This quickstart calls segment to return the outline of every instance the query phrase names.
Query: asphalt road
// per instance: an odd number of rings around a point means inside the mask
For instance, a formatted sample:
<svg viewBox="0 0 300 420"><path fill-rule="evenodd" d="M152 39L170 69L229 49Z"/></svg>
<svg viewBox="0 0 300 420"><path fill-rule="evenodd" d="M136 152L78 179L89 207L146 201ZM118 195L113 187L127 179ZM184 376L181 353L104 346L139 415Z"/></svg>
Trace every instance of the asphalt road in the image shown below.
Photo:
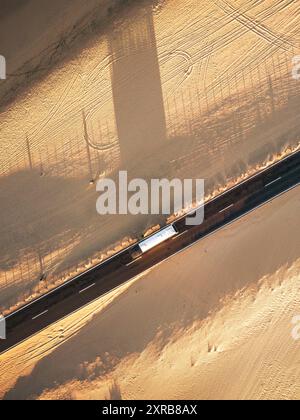
<svg viewBox="0 0 300 420"><path fill-rule="evenodd" d="M13 313L5 318L7 336L5 340L0 340L0 354L11 348L55 322L56 322L131 279L151 267L199 240L241 217L249 212L289 190L300 183L300 152L291 155L245 181L205 204L205 216L204 223L199 226L187 226L184 217L173 223L178 232L176 236L151 250L137 259L132 260L132 254L137 248L137 244L123 251L112 258L96 266Z"/></svg>

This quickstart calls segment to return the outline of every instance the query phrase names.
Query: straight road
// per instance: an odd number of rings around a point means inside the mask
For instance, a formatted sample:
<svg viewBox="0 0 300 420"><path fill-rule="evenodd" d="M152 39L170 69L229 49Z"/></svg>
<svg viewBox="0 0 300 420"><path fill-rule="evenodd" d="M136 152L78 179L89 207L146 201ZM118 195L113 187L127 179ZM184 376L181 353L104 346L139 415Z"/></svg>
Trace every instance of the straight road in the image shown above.
<svg viewBox="0 0 300 420"><path fill-rule="evenodd" d="M13 313L5 317L6 331L6 340L0 340L0 354L15 346L53 323L58 321L133 278L153 266L246 214L251 211L300 184L300 152L297 152L255 175L208 202L204 205L205 217L203 224L196 226L187 226L185 216L172 224L178 232L176 236L134 259L132 257L139 249L138 245L134 245L106 261L96 266Z"/></svg>

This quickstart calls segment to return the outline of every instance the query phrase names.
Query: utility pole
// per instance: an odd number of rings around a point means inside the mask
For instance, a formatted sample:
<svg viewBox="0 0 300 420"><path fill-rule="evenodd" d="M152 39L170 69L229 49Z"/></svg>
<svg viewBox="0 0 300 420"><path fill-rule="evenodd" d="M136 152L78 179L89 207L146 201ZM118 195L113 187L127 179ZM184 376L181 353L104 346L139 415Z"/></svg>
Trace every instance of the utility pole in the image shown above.
<svg viewBox="0 0 300 420"><path fill-rule="evenodd" d="M28 156L30 169L32 170L33 168L33 166L31 154L30 145L28 135L26 138L26 143Z"/></svg>
<svg viewBox="0 0 300 420"><path fill-rule="evenodd" d="M89 145L89 141L87 128L85 111L83 109L82 113L83 119L84 134L84 138L86 143L86 147L88 162L89 171L90 179L90 183L94 183L92 168L91 155Z"/></svg>

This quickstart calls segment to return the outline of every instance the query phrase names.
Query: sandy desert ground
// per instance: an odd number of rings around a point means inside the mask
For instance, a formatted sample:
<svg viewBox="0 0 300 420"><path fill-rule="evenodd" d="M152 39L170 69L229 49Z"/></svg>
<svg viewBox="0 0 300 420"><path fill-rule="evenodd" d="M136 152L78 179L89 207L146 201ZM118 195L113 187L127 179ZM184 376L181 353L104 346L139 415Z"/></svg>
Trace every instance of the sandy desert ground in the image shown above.
<svg viewBox="0 0 300 420"><path fill-rule="evenodd" d="M90 178L113 177L120 168L126 168L134 177L205 178L208 198L298 148L300 144L300 82L292 79L292 57L300 54L300 6L298 0L191 0L133 1L126 7L104 0L83 1L24 1L17 14L3 11L0 40L12 31L11 46L1 42L1 54L7 55L8 79L0 84L0 288L0 313L10 310L101 260L140 237L152 226L165 223L165 219L154 217L98 217L95 207L97 195ZM299 398L299 344L291 338L292 318L300 313L299 280L299 188L168 261L118 290L47 330L0 358L1 375L0 385L2 398ZM20 23L30 21L34 9L36 14L30 31ZM39 282L42 273L47 273L46 282ZM13 29L15 24L20 28L19 38ZM37 37L41 27L46 27L43 36Z"/></svg>
<svg viewBox="0 0 300 420"><path fill-rule="evenodd" d="M299 186L288 193L156 267L123 287L46 330L0 357L1 376L0 381L1 397L9 399L23 398L62 399L205 399L298 399L300 395L300 371L299 360L300 342L292 339L292 319L300 313L299 281L300 277L300 234L299 217L300 205Z"/></svg>

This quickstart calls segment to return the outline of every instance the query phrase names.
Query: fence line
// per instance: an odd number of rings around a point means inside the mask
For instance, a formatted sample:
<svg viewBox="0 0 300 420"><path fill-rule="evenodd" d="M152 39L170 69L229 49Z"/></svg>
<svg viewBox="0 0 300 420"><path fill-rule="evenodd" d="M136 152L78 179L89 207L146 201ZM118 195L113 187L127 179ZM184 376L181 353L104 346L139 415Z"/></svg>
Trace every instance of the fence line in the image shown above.
<svg viewBox="0 0 300 420"><path fill-rule="evenodd" d="M258 65L256 69L243 70L230 75L228 71L215 80L212 84L201 91L198 86L165 97L165 108L169 137L180 137L185 136L191 138L201 131L208 134L213 133L211 143L202 145L212 154L218 147L222 147L220 140L225 137L234 145L245 141L251 130L267 121L299 95L300 91L300 82L293 80L291 73L291 58L286 51L284 55L276 60L274 56ZM67 177L85 179L87 183L96 179L101 174L108 174L117 169L120 159L120 150L115 140L113 131L106 120L87 121L83 110L82 117L82 132L76 132L74 136L55 144L39 145L31 142L29 132L24 141L24 150L19 150L0 168L1 174L6 176L15 172L29 169L35 176ZM0 271L1 286L4 291L15 285L19 286L25 300L34 294L50 287L68 277L72 271L80 270L87 264L92 264L91 259L83 261L75 266L70 265L59 271L50 272L59 263L76 242L76 236L61 248L59 242L55 247L51 241L46 241L42 244L44 251L34 249L20 254L18 263ZM190 155L178 159L178 165L189 165ZM285 141L289 141L298 134L291 131L286 137ZM229 119L226 128L220 128L225 118ZM100 147L91 147L87 139L91 141ZM8 233L7 241L13 242L14 238ZM97 261L97 254L91 258ZM196 148L192 154L198 153ZM26 284L26 290L21 288ZM107 147L111 143L111 148Z"/></svg>

